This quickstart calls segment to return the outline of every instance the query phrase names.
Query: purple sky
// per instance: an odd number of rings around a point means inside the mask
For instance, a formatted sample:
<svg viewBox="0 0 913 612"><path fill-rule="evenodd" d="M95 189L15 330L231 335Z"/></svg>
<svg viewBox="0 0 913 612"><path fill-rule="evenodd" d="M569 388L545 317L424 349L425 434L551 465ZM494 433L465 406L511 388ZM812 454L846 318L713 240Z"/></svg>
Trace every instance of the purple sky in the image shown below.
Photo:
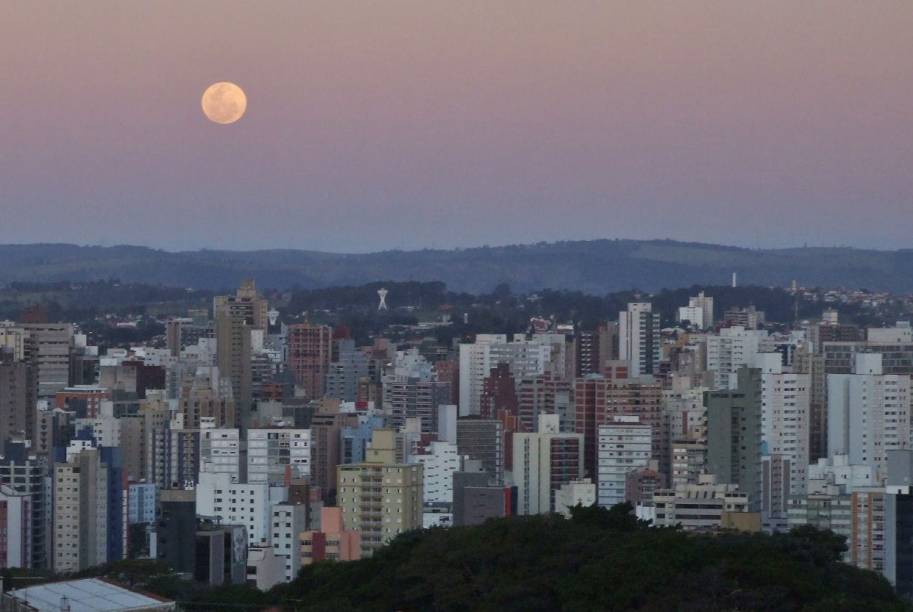
<svg viewBox="0 0 913 612"><path fill-rule="evenodd" d="M457 246L598 237L669 238L757 246L846 244L887 248L913 247L913 1L892 1L638 2L525 0L440 2L359 0L232 2L224 0L42 2L0 1L0 242L62 241L93 244L135 243L173 249L287 247L338 251ZM227 127L206 122L198 102L205 87L217 80L235 81L248 92L247 116Z"/></svg>

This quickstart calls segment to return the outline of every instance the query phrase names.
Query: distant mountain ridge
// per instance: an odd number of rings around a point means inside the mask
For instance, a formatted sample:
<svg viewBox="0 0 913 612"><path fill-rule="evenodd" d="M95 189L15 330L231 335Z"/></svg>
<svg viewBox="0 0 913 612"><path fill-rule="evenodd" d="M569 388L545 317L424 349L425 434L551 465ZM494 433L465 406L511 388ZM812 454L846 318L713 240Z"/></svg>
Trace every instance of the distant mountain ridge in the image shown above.
<svg viewBox="0 0 913 612"><path fill-rule="evenodd" d="M60 244L0 245L0 283L23 282L84 281L115 278L125 281L204 289L221 289L236 286L242 278L254 278L260 286L281 289L293 287L310 288L355 285L378 281L444 281L451 290L478 293L491 291L498 283L507 282L514 291L530 291L545 288L575 290L596 294L635 288L648 291L702 284L728 284L732 271L738 274L739 284L787 286L793 279L806 286L863 288L913 293L913 249L886 251L834 247L755 249L667 240L617 240L603 239L447 250L387 251L364 254L343 254L287 249L247 251L206 250L173 252L128 245L107 247Z"/></svg>

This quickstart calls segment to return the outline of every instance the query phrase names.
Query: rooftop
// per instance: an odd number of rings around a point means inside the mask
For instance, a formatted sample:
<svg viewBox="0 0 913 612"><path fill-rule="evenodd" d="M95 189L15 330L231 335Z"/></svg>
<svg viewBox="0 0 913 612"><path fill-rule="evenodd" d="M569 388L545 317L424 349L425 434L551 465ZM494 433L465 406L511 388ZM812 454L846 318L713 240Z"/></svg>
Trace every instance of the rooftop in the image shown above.
<svg viewBox="0 0 913 612"><path fill-rule="evenodd" d="M114 611L119 610L175 610L174 602L139 593L98 578L85 579L51 583L10 591L5 596L12 597L38 611L61 611L62 598L66 598L70 612Z"/></svg>

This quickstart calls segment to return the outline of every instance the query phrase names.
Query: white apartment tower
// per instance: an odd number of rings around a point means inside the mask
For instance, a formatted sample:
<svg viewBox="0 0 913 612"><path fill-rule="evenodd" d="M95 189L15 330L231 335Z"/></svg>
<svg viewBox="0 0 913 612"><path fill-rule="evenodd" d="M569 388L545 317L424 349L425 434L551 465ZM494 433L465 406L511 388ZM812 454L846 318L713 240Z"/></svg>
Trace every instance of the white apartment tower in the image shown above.
<svg viewBox="0 0 913 612"><path fill-rule="evenodd" d="M485 378L490 375L490 371L500 363L507 363L516 381L543 374L549 366L553 348L549 337L527 340L522 336L516 336L509 342L505 334L477 334L475 344L460 344L460 416L472 416L480 414L480 398Z"/></svg>
<svg viewBox="0 0 913 612"><path fill-rule="evenodd" d="M788 488L790 495L804 495L806 491L806 475L809 462L810 395L810 375L783 372L781 353L761 353L756 358L756 364L761 370L762 416L762 439L766 446L768 455L778 455L789 461Z"/></svg>
<svg viewBox="0 0 913 612"><path fill-rule="evenodd" d="M633 302L628 304L627 310L619 312L619 359L630 362L629 376L634 377L657 372L661 354L660 315L652 312L652 304L648 302Z"/></svg>
<svg viewBox="0 0 913 612"><path fill-rule="evenodd" d="M559 427L559 415L539 415L538 433L513 433L513 480L518 489L517 512L522 515L547 513L555 511L555 500L558 490L568 482L582 479L584 474L584 443L583 434L561 433Z"/></svg>
<svg viewBox="0 0 913 612"><path fill-rule="evenodd" d="M848 455L849 464L874 466L882 478L886 475L887 463L887 451L910 448L910 408L911 378L906 375L884 375L882 368L882 355L878 353L855 353L854 374L827 374L827 409L828 449L829 456Z"/></svg>
<svg viewBox="0 0 913 612"><path fill-rule="evenodd" d="M650 425L641 423L638 416L616 416L610 423L598 426L597 473L598 477L597 488L597 501L600 506L609 507L625 501L626 475L633 470L647 466L652 454L652 431Z"/></svg>

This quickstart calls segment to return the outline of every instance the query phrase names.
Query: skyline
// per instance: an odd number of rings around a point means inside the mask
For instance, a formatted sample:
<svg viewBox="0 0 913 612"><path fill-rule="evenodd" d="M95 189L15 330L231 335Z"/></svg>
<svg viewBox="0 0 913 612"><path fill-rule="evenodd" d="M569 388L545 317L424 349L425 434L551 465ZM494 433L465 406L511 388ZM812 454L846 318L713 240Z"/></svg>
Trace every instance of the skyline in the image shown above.
<svg viewBox="0 0 913 612"><path fill-rule="evenodd" d="M630 5L594 3L433 6L408 1L374 5L337 2L320 5L162 2L147 6L107 2L63 5L8 2L0 6L0 22L10 27L0 39L5 62L0 68L0 243L136 244L169 250L294 248L334 252L463 247L599 238L672 239L757 248L846 244L861 248L899 248L908 244L906 228L913 219L913 71L902 58L913 56L913 4L881 2L878 9L847 2L747 6L702 2L700 10L657 3ZM248 113L234 126L211 125L200 112L199 96L217 80L236 81L249 95Z"/></svg>

